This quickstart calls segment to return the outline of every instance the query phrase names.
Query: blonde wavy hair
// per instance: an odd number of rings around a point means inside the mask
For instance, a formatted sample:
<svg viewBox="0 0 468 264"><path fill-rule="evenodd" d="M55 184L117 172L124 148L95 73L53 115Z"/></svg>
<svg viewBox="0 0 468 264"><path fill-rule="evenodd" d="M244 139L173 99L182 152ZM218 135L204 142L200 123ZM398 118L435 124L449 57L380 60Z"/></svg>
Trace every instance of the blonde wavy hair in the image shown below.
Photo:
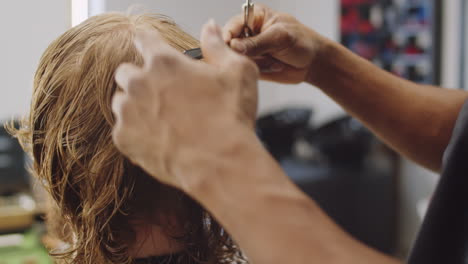
<svg viewBox="0 0 468 264"><path fill-rule="evenodd" d="M129 223L136 217L143 217L166 228L168 233L183 244L184 251L174 263L230 263L243 262L243 257L230 237L215 220L196 202L177 190L159 183L130 162L118 152L111 139L111 132L114 120L111 110L111 98L118 87L114 80L114 72L121 63L130 62L142 66L142 58L135 48L133 42L136 31L140 29L155 29L175 48L181 51L200 46L198 41L183 31L167 17L159 15L127 15L116 13L111 13L93 17L63 34L48 47L40 61L35 77L32 103L29 116L24 119L18 129L10 128L11 133L16 136L33 158L32 172L44 184L56 206L60 219L51 219L63 222L67 227L68 237L60 237L71 245L67 251L54 254L61 263L87 263L91 264L118 263L135 263L129 254L129 248L135 240L135 232ZM183 234L175 236L169 232L170 228L152 217L156 214L172 214L183 227Z"/></svg>

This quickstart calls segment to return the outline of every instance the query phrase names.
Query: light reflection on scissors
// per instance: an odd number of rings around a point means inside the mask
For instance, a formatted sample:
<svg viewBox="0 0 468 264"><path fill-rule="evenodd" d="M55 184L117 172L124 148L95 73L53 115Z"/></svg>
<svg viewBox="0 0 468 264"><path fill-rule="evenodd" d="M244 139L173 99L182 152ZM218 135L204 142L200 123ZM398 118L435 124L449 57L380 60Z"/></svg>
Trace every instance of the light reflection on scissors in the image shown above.
<svg viewBox="0 0 468 264"><path fill-rule="evenodd" d="M244 29L243 36L245 37L249 37L253 36L253 31L249 26L250 23L254 21L250 21L254 18L254 3L250 0L246 0L246 2L243 6L244 14Z"/></svg>

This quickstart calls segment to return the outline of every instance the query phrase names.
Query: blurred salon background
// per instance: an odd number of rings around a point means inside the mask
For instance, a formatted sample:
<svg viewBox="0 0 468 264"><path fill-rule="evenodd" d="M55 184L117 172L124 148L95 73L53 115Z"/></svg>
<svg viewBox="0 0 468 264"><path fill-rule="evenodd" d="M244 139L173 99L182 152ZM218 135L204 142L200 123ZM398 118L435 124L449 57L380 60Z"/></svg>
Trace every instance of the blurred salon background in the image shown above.
<svg viewBox="0 0 468 264"><path fill-rule="evenodd" d="M262 82L257 132L265 146L280 163L288 175L348 232L371 247L402 258L407 255L439 176L401 157L386 147L369 131L318 90L307 85L287 86ZM468 83L462 76L468 76L468 54L465 50L468 42L468 0L454 0L446 1L424 0L262 0L269 7L292 14L305 24L331 39L341 42L353 51L392 73L416 82L441 85L446 88L461 89L468 87ZM169 0L10 0L1 2L0 28L2 35L0 45L0 78L2 82L0 97L0 120L4 122L21 117L28 111L34 73L41 55L49 43L65 31L90 16L110 11L133 12L155 12L170 16L183 28L197 37L202 25L211 17L219 24L223 24L231 17L241 12L242 0ZM28 161L17 142L0 127L0 264L52 263L45 248L57 246L49 239L43 220L47 205L40 184L30 177L26 169Z"/></svg>

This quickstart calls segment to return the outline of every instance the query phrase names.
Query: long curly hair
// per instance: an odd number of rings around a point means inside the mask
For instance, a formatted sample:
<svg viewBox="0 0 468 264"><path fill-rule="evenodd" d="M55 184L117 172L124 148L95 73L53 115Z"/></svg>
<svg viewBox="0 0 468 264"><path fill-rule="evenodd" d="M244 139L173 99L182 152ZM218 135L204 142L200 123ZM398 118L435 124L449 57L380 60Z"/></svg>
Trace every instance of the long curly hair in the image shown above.
<svg viewBox="0 0 468 264"><path fill-rule="evenodd" d="M114 263L135 263L128 251L136 240L136 232L130 223L139 217L164 228L167 234L183 244L183 251L173 263L244 263L244 258L231 238L210 214L195 201L176 189L159 183L120 154L113 144L111 134L114 119L111 109L111 98L118 87L114 80L114 72L121 63L128 62L141 65L143 61L133 44L135 33L140 29L157 29L169 44L180 51L198 47L198 41L183 31L167 17L159 15L126 15L118 13L109 13L93 17L63 34L48 47L40 61L35 77L32 103L30 113L22 122L19 128L10 128L11 133L19 139L25 149L33 158L32 173L43 183L55 203L56 211L53 215L58 215L61 219L52 219L66 225L67 235L60 238L70 244L67 250L54 253L59 263L101 264ZM160 222L155 215L173 215L184 232L171 233L171 223Z"/></svg>

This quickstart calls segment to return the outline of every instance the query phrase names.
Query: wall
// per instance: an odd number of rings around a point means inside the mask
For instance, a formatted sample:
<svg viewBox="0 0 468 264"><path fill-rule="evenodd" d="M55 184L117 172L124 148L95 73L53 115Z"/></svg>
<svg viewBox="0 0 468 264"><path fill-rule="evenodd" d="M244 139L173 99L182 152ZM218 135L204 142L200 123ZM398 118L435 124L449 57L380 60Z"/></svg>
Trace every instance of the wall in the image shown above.
<svg viewBox="0 0 468 264"><path fill-rule="evenodd" d="M50 42L69 27L70 23L70 8L69 1L63 0L31 1L33 0L16 0L12 1L2 1L2 14L0 17L0 31L2 35L2 40L0 43L0 78L2 82L0 101L0 120L9 119L14 116L24 115L29 107L32 85L32 81L34 73L41 55Z"/></svg>
<svg viewBox="0 0 468 264"><path fill-rule="evenodd" d="M464 78L462 78L462 84L464 89L468 91L468 19L465 15L464 20L464 30L465 40L463 44L465 45L464 48L465 48L464 53L465 53L463 66L465 70L464 74ZM464 3L464 10L462 10L463 14L467 14L468 12L468 1L466 0L462 0Z"/></svg>
<svg viewBox="0 0 468 264"><path fill-rule="evenodd" d="M447 88L460 88L460 70L461 58L460 54L461 34L460 20L461 8L461 2L465 0L452 0L450 1L446 1L444 5L442 40L443 51L442 58L442 68L441 66L442 74L442 85Z"/></svg>

